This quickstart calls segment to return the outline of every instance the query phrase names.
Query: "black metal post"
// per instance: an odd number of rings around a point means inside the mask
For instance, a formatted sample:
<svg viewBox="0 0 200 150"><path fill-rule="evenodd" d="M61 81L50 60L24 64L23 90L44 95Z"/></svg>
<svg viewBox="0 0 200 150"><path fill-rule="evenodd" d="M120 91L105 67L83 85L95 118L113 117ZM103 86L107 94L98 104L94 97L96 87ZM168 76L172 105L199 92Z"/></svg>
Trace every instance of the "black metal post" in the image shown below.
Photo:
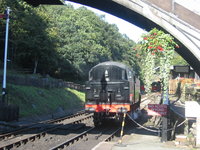
<svg viewBox="0 0 200 150"><path fill-rule="evenodd" d="M161 142L165 142L168 141L168 130L167 132L168 126L168 120L167 116L163 116L162 119L162 131L161 138Z"/></svg>
<svg viewBox="0 0 200 150"><path fill-rule="evenodd" d="M168 123L169 109L169 100L168 91L164 91L163 89L162 102L163 104L167 105L167 115L166 116L162 116L162 131L161 138L161 142L165 142L168 141Z"/></svg>

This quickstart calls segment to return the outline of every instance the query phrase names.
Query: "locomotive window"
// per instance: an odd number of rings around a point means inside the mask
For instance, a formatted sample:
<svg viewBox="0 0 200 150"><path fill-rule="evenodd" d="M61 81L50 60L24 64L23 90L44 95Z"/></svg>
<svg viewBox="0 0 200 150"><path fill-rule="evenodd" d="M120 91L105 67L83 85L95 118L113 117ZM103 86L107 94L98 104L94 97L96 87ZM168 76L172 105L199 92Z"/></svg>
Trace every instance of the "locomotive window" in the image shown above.
<svg viewBox="0 0 200 150"><path fill-rule="evenodd" d="M95 68L91 71L89 76L89 80L100 81L101 81L104 76L105 78L105 70L107 70L103 67L99 67ZM109 69L106 73L106 76L109 76L109 73L108 75L109 71Z"/></svg>
<svg viewBox="0 0 200 150"><path fill-rule="evenodd" d="M111 79L112 81L121 80L127 80L127 77L126 70L122 69L118 67L113 66L112 68L111 75L112 76Z"/></svg>
<svg viewBox="0 0 200 150"><path fill-rule="evenodd" d="M95 68L91 71L89 76L89 80L100 81L104 80L103 79L108 82L109 81L126 80L128 80L126 79L130 77L129 76L132 78L132 74L131 73L127 78L127 71L124 69L114 66L100 66L96 68Z"/></svg>
<svg viewBox="0 0 200 150"><path fill-rule="evenodd" d="M127 80L126 71L127 70L122 70L122 78L123 80Z"/></svg>
<svg viewBox="0 0 200 150"><path fill-rule="evenodd" d="M133 75L131 71L129 71L128 74L128 78L131 79Z"/></svg>
<svg viewBox="0 0 200 150"><path fill-rule="evenodd" d="M106 81L110 81L108 70L106 69L104 74L105 78L104 76L105 80Z"/></svg>

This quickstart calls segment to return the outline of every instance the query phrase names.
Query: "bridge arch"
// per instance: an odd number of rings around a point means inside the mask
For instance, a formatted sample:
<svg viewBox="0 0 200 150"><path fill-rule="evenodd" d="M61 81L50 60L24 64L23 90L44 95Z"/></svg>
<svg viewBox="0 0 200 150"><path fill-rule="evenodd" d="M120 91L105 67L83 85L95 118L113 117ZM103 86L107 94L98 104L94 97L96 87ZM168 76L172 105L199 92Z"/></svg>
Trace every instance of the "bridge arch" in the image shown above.
<svg viewBox="0 0 200 150"><path fill-rule="evenodd" d="M174 5L174 0L161 0L163 1L157 0L69 0L69 1L78 3L92 7L106 12L123 19L139 27L148 31L155 27L164 30L174 36L178 42L181 48L175 50L192 66L200 77L200 26L194 23L198 20L189 20L189 23L184 20L184 12L187 16L187 10L181 11L179 13L174 13L175 9L178 5ZM60 0L25 0L29 3L34 5L43 4L62 4ZM199 19L200 22L200 16L193 16L193 19ZM158 2L162 2L164 5L159 4L155 5ZM181 16L179 18L177 14ZM182 19L181 17L182 14Z"/></svg>

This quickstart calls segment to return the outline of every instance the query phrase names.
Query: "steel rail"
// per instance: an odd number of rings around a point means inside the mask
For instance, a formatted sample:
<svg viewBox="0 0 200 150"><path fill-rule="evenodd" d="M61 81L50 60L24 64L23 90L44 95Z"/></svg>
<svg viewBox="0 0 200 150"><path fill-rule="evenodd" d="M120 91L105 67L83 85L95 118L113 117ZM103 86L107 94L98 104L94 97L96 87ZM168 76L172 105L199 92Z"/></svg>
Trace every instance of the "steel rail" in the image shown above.
<svg viewBox="0 0 200 150"><path fill-rule="evenodd" d="M40 140L40 138L45 136L47 133L48 132L53 131L62 126L63 126L63 124L59 124L55 126L50 129L48 129L37 134L33 135L32 135L28 137L22 138L24 139L17 140L14 142L10 144L6 144L2 146L0 146L0 150L9 149L16 147L18 147L22 145L23 144L25 144L30 141L35 141L38 137ZM73 124L79 123L83 121L92 117L94 115L88 115L87 117L71 122Z"/></svg>
<svg viewBox="0 0 200 150"><path fill-rule="evenodd" d="M118 132L120 131L121 127L116 130L110 135L106 138L103 140L106 142L111 141Z"/></svg>
<svg viewBox="0 0 200 150"><path fill-rule="evenodd" d="M57 150L61 148L63 149L65 146L69 146L71 144L76 143L74 142L80 140L78 139L85 137L83 136L87 136L88 132L89 132L95 128L96 127L93 127L91 128L86 131L85 131L82 133L64 142L50 149L51 150Z"/></svg>
<svg viewBox="0 0 200 150"><path fill-rule="evenodd" d="M27 125L22 127L22 128L14 130L14 131L6 133L0 135L0 140L2 140L6 138L8 138L12 136L15 136L21 132L27 131L30 130L40 124L45 124L43 123L47 124L60 122L64 120L74 118L78 116L80 116L86 113L84 112L86 111L81 111L79 112L78 112L75 114L68 116L58 118L44 121L39 122L31 124L32 125Z"/></svg>
<svg viewBox="0 0 200 150"><path fill-rule="evenodd" d="M73 144L80 139L83 139L83 137L86 137L90 131L91 131L97 128L93 127L89 129L90 130L85 131L82 133L62 143L50 149L51 150L55 150L62 149ZM111 141L112 137L113 139L115 135L119 132L121 128L119 128L113 132L111 133L113 134L111 134L102 141L104 141L109 142L107 141ZM100 136L102 135L102 133L99 135L97 136ZM95 139L98 139L96 136Z"/></svg>

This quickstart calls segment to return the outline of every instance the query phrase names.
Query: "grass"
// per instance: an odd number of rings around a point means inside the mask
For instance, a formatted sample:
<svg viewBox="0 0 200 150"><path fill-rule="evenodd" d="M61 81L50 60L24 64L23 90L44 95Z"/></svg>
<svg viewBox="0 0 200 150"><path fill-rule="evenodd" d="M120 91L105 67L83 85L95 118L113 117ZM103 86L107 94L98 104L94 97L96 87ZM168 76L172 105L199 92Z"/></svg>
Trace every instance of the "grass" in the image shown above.
<svg viewBox="0 0 200 150"><path fill-rule="evenodd" d="M81 92L67 88L56 88L48 89L40 88L29 86L22 86L10 84L7 85L8 93L7 98L9 103L18 105L20 109L20 117L25 117L29 116L46 114L55 112L60 106L63 110L64 110L77 108L84 104L85 94Z"/></svg>

